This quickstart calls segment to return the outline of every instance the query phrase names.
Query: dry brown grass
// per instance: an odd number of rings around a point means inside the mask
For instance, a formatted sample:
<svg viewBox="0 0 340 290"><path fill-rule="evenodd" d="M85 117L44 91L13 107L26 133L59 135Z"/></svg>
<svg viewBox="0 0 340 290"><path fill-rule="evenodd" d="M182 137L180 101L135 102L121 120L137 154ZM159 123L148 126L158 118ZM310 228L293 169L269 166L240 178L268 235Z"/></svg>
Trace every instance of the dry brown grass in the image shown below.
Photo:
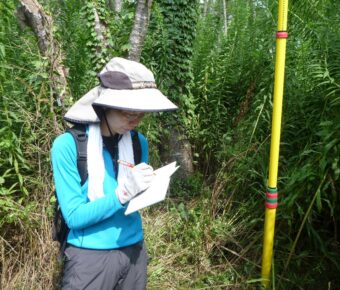
<svg viewBox="0 0 340 290"><path fill-rule="evenodd" d="M2 229L4 236L0 236L1 281L0 288L4 290L23 289L21 290L36 289L44 290L49 289L55 289L55 283L58 271L58 264L57 260L58 248L57 244L51 240L51 222L45 212L49 205L49 198L47 193L43 203L42 203L29 214L32 221L32 225L24 226L14 226L8 229L6 232Z"/></svg>
<svg viewBox="0 0 340 290"><path fill-rule="evenodd" d="M169 199L163 203L142 211L146 238L150 260L148 271L148 289L207 289L205 285L210 285L212 289L242 289L237 286L247 278L238 273L236 267L245 262L249 263L253 258L248 252L251 247L242 247L238 242L237 237L243 237L249 233L242 216L238 211L230 211L220 212L221 216L211 215L211 199L193 198L185 203L185 212L181 212L175 199ZM50 177L46 176L37 190L40 194L36 207L30 214L31 223L26 226L22 223L5 231L2 229L0 237L1 281L0 289L5 290L20 289L24 290L39 289L55 289L59 271L58 254L58 245L51 240L51 218L48 214L50 207L50 199L52 192Z"/></svg>

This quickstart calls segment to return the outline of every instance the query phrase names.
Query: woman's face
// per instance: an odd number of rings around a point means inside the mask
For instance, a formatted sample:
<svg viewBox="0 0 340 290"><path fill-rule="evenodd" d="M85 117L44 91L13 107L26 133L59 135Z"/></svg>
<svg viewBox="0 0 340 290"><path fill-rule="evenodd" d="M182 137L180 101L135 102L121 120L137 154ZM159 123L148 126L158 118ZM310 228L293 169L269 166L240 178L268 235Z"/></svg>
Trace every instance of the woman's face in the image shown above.
<svg viewBox="0 0 340 290"><path fill-rule="evenodd" d="M117 133L119 134L123 134L129 131L134 129L140 122L144 116L144 112L138 112L118 110L112 110L114 109L110 110L106 110L105 113L108 124L112 133L113 134ZM102 134L105 136L110 136L110 132L108 128L106 123L105 118L102 118L101 126L102 130Z"/></svg>

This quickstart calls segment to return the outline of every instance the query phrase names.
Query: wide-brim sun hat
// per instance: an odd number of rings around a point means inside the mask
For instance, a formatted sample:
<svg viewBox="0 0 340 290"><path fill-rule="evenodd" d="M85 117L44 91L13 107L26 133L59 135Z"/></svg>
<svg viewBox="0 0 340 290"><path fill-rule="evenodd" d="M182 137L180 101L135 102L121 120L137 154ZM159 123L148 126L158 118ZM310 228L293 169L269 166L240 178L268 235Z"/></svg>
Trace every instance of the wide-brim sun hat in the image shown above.
<svg viewBox="0 0 340 290"><path fill-rule="evenodd" d="M137 62L118 57L115 57L110 60L98 75L101 84L92 89L75 103L67 112L64 117L67 121L74 123L95 123L100 122L100 115L103 109L114 109L127 111L146 112L155 112L172 111L179 108L173 103L157 89L156 83L152 72L142 64Z"/></svg>

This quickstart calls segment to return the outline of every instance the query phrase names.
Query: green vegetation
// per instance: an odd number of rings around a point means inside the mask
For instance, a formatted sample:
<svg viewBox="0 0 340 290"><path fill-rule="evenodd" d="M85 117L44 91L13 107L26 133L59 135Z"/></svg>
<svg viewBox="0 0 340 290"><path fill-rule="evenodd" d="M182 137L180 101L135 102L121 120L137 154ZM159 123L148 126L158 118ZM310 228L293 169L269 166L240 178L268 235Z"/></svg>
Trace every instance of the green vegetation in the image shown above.
<svg viewBox="0 0 340 290"><path fill-rule="evenodd" d="M258 1L227 0L227 30L224 26L222 1L206 1L206 7L195 1L162 1L153 2L149 28L141 59L155 72L159 86L182 108L175 116L163 112L159 123L159 116L148 116L141 128L150 141L152 163L157 167L161 161L157 148L173 126L178 126L190 139L194 155L195 175L185 180L174 180L168 200L143 211L146 239L150 255L149 289L259 289L264 212L263 202L267 183L269 156L277 11L277 1L270 0ZM289 5L286 69L279 175L279 206L277 213L272 289L337 289L339 283L340 165L340 38L338 0L321 0L317 1L292 1ZM53 289L58 274L57 245L51 241L51 225L53 184L49 156L50 145L55 137L65 126L61 118L66 108L59 106L52 92L50 61L40 54L35 36L30 28L20 28L15 13L18 0L0 2L0 254L0 289ZM125 56L129 47L128 40L134 17L134 1L125 1L121 14L111 11L104 1L70 1L39 1L54 19L54 33L65 57L64 65L68 70L68 100L76 100L96 83L95 73L108 58L118 55ZM106 28L107 46L97 40L94 29L93 6Z"/></svg>

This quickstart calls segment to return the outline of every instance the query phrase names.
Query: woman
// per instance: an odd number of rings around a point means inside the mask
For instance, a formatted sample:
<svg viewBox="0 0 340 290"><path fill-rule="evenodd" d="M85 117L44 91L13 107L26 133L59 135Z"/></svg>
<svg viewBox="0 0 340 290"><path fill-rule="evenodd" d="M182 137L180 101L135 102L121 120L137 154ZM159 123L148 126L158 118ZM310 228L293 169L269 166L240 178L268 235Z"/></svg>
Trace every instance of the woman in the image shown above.
<svg viewBox="0 0 340 290"><path fill-rule="evenodd" d="M146 289L147 273L147 255L143 239L142 221L138 211L129 215L124 214L127 204L134 196L148 188L153 176L153 169L148 164L148 145L144 135L132 131L140 122L146 112L172 111L178 108L156 88L153 73L142 64L121 58L113 58L99 74L100 85L90 91L72 106L65 116L66 120L74 124L86 124L87 144L87 160L88 178L82 185L77 166L77 150L75 142L71 134L65 133L57 137L53 144L51 152L54 178L57 196L63 216L70 230L67 239L67 246L65 252L65 263L61 289ZM134 166L134 156L132 138L134 134L138 134L141 151L141 163Z"/></svg>

